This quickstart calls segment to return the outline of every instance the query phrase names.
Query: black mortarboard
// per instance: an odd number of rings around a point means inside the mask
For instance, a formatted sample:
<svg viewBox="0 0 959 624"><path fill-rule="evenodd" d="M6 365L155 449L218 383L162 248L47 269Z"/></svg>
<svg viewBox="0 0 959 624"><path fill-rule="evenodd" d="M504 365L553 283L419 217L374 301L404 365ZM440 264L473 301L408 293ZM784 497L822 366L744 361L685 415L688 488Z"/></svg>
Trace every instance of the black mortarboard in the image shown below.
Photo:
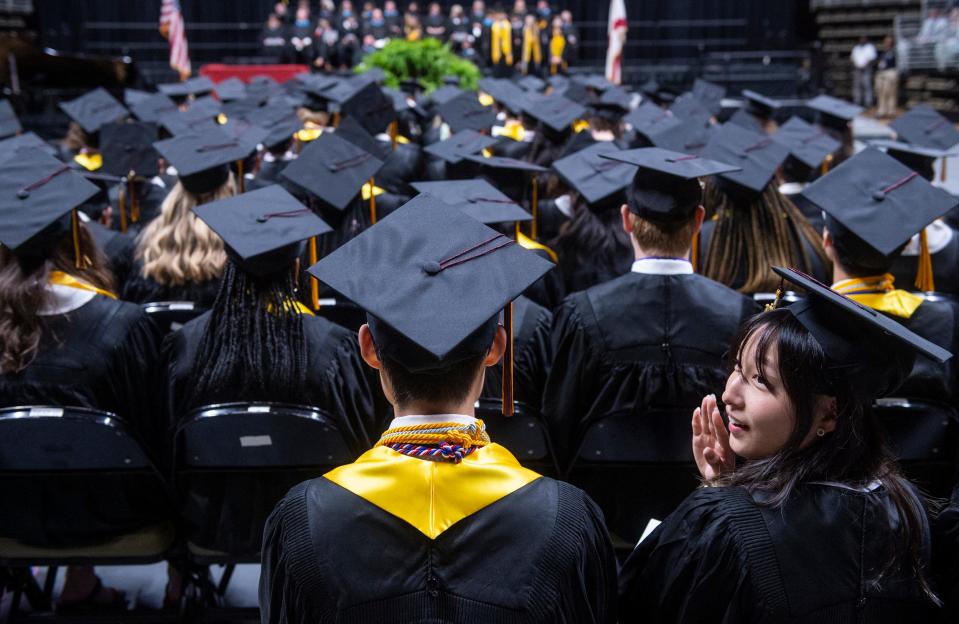
<svg viewBox="0 0 959 624"><path fill-rule="evenodd" d="M686 122L697 124L703 126L709 123L713 114L691 93L685 93L677 98L670 107L669 111L675 116Z"/></svg>
<svg viewBox="0 0 959 624"><path fill-rule="evenodd" d="M573 122L584 117L587 109L578 103L572 101L561 95L539 95L529 94L527 98L527 105L525 111L529 116L541 122L551 130L555 132L562 132L571 129Z"/></svg>
<svg viewBox="0 0 959 624"><path fill-rule="evenodd" d="M758 119L744 107L736 110L725 123L733 124L754 132L760 133L764 132L763 123Z"/></svg>
<svg viewBox="0 0 959 624"><path fill-rule="evenodd" d="M625 89L619 86L615 86L607 89L593 105L619 111L624 115L632 109L633 95Z"/></svg>
<svg viewBox="0 0 959 624"><path fill-rule="evenodd" d="M0 243L11 251L20 256L42 259L71 231L69 212L99 192L98 187L88 181L68 165L37 149L25 148L9 156L0 167Z"/></svg>
<svg viewBox="0 0 959 624"><path fill-rule="evenodd" d="M531 75L526 75L518 80L517 83L520 87L526 91L535 92L542 92L546 87L546 82L537 76Z"/></svg>
<svg viewBox="0 0 959 624"><path fill-rule="evenodd" d="M781 108L782 103L774 99L754 91L746 89L741 92L746 101L746 105L748 112L760 118L768 118L773 116L775 112Z"/></svg>
<svg viewBox="0 0 959 624"><path fill-rule="evenodd" d="M158 123L173 136L196 133L216 126L215 118L217 114L204 105L200 106L182 111L171 112L161 115Z"/></svg>
<svg viewBox="0 0 959 624"><path fill-rule="evenodd" d="M548 171L547 168L525 161L512 158L496 156L488 157L473 154L464 156L465 159L478 164L482 166L500 170L534 172L539 173Z"/></svg>
<svg viewBox="0 0 959 624"><path fill-rule="evenodd" d="M703 125L685 122L679 119L677 124L665 124L670 127L664 129L658 128L649 138L654 146L676 152L687 154L700 155L704 150L712 137L716 134L718 126L711 124Z"/></svg>
<svg viewBox="0 0 959 624"><path fill-rule="evenodd" d="M0 100L0 138L14 135L22 131L22 127L18 118L12 106L8 100Z"/></svg>
<svg viewBox="0 0 959 624"><path fill-rule="evenodd" d="M237 140L244 151L244 158L249 157L258 147L262 143L266 140L269 134L268 130L245 119L229 119L225 124L218 124L219 128L230 137Z"/></svg>
<svg viewBox="0 0 959 624"><path fill-rule="evenodd" d="M850 102L826 95L820 95L806 103L807 107L819 113L820 121L821 124L836 128L845 128L855 117L863 112L863 108Z"/></svg>
<svg viewBox="0 0 959 624"><path fill-rule="evenodd" d="M295 110L288 106L269 104L251 111L247 116L247 120L254 124L259 126L268 132L262 141L265 146L269 148L293 139L293 134L302 129L303 124Z"/></svg>
<svg viewBox="0 0 959 624"><path fill-rule="evenodd" d="M462 161L465 156L475 154L496 144L498 139L470 130L464 130L455 134L444 141L432 144L424 148L424 151L431 155L443 159L446 163L457 164Z"/></svg>
<svg viewBox="0 0 959 624"><path fill-rule="evenodd" d="M894 391L910 371L917 352L940 363L948 360L953 354L912 332L901 323L877 311L844 296L797 270L773 267L774 271L783 278L805 290L806 298L786 308L815 338L832 364L830 368L836 376L849 382L854 390L863 397L879 397ZM835 388L810 388L814 392L829 395Z"/></svg>
<svg viewBox="0 0 959 624"><path fill-rule="evenodd" d="M408 94L401 90L385 87L382 90L384 94L391 98L393 102L394 111L400 113L413 108L416 103L411 103L408 98Z"/></svg>
<svg viewBox="0 0 959 624"><path fill-rule="evenodd" d="M414 182L410 184L416 191L435 197L445 204L459 209L465 214L485 224L497 224L531 220L532 216L521 207L487 181L480 178L429 182Z"/></svg>
<svg viewBox="0 0 959 624"><path fill-rule="evenodd" d="M790 154L808 168L818 168L826 158L840 148L841 144L824 130L808 123L800 118L794 116L781 126L777 130L772 136L773 140L789 148Z"/></svg>
<svg viewBox="0 0 959 624"><path fill-rule="evenodd" d="M611 142L599 142L553 162L553 168L566 184L575 190L591 205L597 205L624 190L631 182L638 169L629 163L603 158L603 154L613 154L621 151Z"/></svg>
<svg viewBox="0 0 959 624"><path fill-rule="evenodd" d="M959 143L959 130L945 117L926 104L914 107L898 118L889 123L889 127L894 130L900 140L922 146L943 149L949 149Z"/></svg>
<svg viewBox="0 0 959 624"><path fill-rule="evenodd" d="M430 100L438 106L441 105L458 96L465 93L472 93L475 97L475 92L469 91L465 91L457 86L447 85L434 90L430 95Z"/></svg>
<svg viewBox="0 0 959 624"><path fill-rule="evenodd" d="M151 92L142 90L129 88L125 88L123 100L125 105L132 110L132 106L137 103L148 99L155 94Z"/></svg>
<svg viewBox="0 0 959 624"><path fill-rule="evenodd" d="M347 117L341 121L334 131L339 137L345 139L368 153L385 162L393 152L390 143L379 141L364 128L358 121L351 117Z"/></svg>
<svg viewBox="0 0 959 624"><path fill-rule="evenodd" d="M126 108L103 88L98 88L70 101L60 103L60 108L82 127L84 131L90 134L97 132L102 125L124 118L128 113Z"/></svg>
<svg viewBox="0 0 959 624"><path fill-rule="evenodd" d="M331 231L330 226L303 205L279 185L272 185L267 187L230 198L198 206L193 209L197 216L222 238L228 253L245 271L255 275L267 275L286 268L300 255L298 243Z"/></svg>
<svg viewBox="0 0 959 624"><path fill-rule="evenodd" d="M503 106L512 113L517 114L521 113L524 109L526 105L528 93L515 83L505 78L500 79L494 78L485 78L479 81L479 88L488 94L495 101Z"/></svg>
<svg viewBox="0 0 959 624"><path fill-rule="evenodd" d="M465 92L439 106L438 112L454 133L467 129L479 131L490 128L496 121L496 114L492 108L483 106L479 101L475 93L471 92Z"/></svg>
<svg viewBox="0 0 959 624"><path fill-rule="evenodd" d="M892 157L875 148L867 148L846 161L804 189L801 195L827 213L827 226L837 243L852 255L858 265L869 268L886 265L884 258L894 253L931 222L943 215L959 204L959 199L932 185L915 172ZM863 241L869 249L861 249ZM834 227L834 222L838 222L841 228Z"/></svg>
<svg viewBox="0 0 959 624"><path fill-rule="evenodd" d="M604 76L596 73L591 73L589 74L584 74L574 75L572 78L572 82L577 82L600 93L605 91L615 85Z"/></svg>
<svg viewBox="0 0 959 624"><path fill-rule="evenodd" d="M203 96L196 99L188 103L185 112L196 114L203 114L215 117L222 111L222 103L211 96Z"/></svg>
<svg viewBox="0 0 959 624"><path fill-rule="evenodd" d="M631 150L611 152L601 155L602 158L625 163L639 167L627 192L627 198L630 211L644 218L656 221L672 221L688 219L702 200L702 187L698 178L737 171L739 167L688 154L679 153L659 148L641 148Z"/></svg>
<svg viewBox="0 0 959 624"><path fill-rule="evenodd" d="M733 124L725 124L710 139L702 155L707 158L735 165L739 170L719 175L722 180L733 184L737 187L755 193L761 193L772 178L778 168L789 155L789 149L767 136L750 131Z"/></svg>
<svg viewBox="0 0 959 624"><path fill-rule="evenodd" d="M104 125L101 129L100 147L103 161L101 172L110 175L125 176L132 171L137 175L152 178L158 174L158 155L152 144L157 140L157 125L150 123L136 122L121 122Z"/></svg>
<svg viewBox="0 0 959 624"><path fill-rule="evenodd" d="M221 108L221 113L229 119L237 119L246 118L262 106L262 102L255 98L248 97L243 99L229 101L224 103Z"/></svg>
<svg viewBox="0 0 959 624"><path fill-rule="evenodd" d="M160 153L177 171L180 181L187 190L197 194L213 191L228 179L230 163L244 159L250 154L250 147L248 143L229 135L221 128L214 126L201 132L181 135L155 143L154 146Z"/></svg>
<svg viewBox="0 0 959 624"><path fill-rule="evenodd" d="M546 83L552 88L554 93L562 93L568 86L570 82L569 78L567 76L560 74L556 74L547 78Z"/></svg>
<svg viewBox="0 0 959 624"><path fill-rule="evenodd" d="M303 188L338 210L343 210L360 191L363 185L378 172L383 165L382 161L349 141L332 133L324 133L317 139L309 143L297 159L292 162L282 171L281 176Z"/></svg>
<svg viewBox="0 0 959 624"><path fill-rule="evenodd" d="M7 157L15 151L23 149L38 149L50 155L54 155L58 152L55 147L44 141L32 131L28 132L2 140L0 140L0 155Z"/></svg>
<svg viewBox="0 0 959 624"><path fill-rule="evenodd" d="M948 149L941 149L896 141L882 139L870 141L871 146L885 149L887 153L901 163L918 172L927 180L932 181L935 176L934 163L937 159L955 156L959 151Z"/></svg>
<svg viewBox="0 0 959 624"><path fill-rule="evenodd" d="M368 132L374 135L383 131L396 117L392 98L384 94L375 83L367 82L357 89L342 101L337 104L342 115L354 117Z"/></svg>
<svg viewBox="0 0 959 624"><path fill-rule="evenodd" d="M722 100L725 96L727 91L725 87L696 77L693 85L692 94L702 105L714 115L718 114L722 108Z"/></svg>
<svg viewBox="0 0 959 624"><path fill-rule="evenodd" d="M180 82L160 84L157 88L160 92L172 97L186 97L191 95L196 96L206 94L212 92L215 86L211 79L204 76L200 76Z"/></svg>
<svg viewBox="0 0 959 624"><path fill-rule="evenodd" d="M662 133L683 123L668 111L650 102L645 102L627 115L624 119L638 134L651 142L656 134Z"/></svg>
<svg viewBox="0 0 959 624"><path fill-rule="evenodd" d="M142 122L158 122L162 116L177 113L179 109L172 99L163 94L158 93L156 94L149 94L148 97L137 101L130 105L130 109L133 115Z"/></svg>
<svg viewBox="0 0 959 624"><path fill-rule="evenodd" d="M312 275L367 311L373 340L380 355L415 373L441 372L452 364L484 355L493 343L499 312L554 265L518 245L508 237L449 207L431 196L421 194L308 269Z"/></svg>
<svg viewBox="0 0 959 624"><path fill-rule="evenodd" d="M236 77L230 77L223 81L216 84L215 88L215 92L220 101L224 102L234 100L242 99L246 97L246 84L240 79Z"/></svg>
<svg viewBox="0 0 959 624"><path fill-rule="evenodd" d="M247 95L262 102L267 100L271 97L281 93L284 89L272 76L261 75L253 77L246 86L245 90Z"/></svg>

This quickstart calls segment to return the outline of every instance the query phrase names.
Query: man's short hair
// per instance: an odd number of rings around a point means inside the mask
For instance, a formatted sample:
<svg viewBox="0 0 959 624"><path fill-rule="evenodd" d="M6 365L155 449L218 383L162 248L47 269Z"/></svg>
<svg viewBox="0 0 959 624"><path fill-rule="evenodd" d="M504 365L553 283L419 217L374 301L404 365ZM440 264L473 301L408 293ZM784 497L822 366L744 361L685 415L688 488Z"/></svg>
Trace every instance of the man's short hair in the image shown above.
<svg viewBox="0 0 959 624"><path fill-rule="evenodd" d="M397 362L388 357L383 357L381 361L383 366L382 371L389 380L397 404L402 405L418 401L433 403L443 403L460 402L467 398L478 373L483 365L485 354L454 363L441 370L416 373L411 372Z"/></svg>

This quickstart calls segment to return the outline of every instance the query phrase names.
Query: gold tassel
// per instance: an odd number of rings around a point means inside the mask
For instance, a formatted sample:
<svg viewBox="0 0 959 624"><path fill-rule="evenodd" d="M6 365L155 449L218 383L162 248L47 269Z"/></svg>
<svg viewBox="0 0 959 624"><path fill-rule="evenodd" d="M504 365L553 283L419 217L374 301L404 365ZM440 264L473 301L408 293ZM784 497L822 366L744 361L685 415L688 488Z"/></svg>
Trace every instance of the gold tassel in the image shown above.
<svg viewBox="0 0 959 624"><path fill-rule="evenodd" d="M821 170L821 174L824 175L828 173L830 169L832 162L834 158L832 154L828 154L822 163Z"/></svg>
<svg viewBox="0 0 959 624"><path fill-rule="evenodd" d="M513 305L511 301L504 309L504 326L506 333L506 346L503 358L503 368L502 411L503 415L508 417L514 415L514 381L513 322Z"/></svg>
<svg viewBox="0 0 959 624"><path fill-rule="evenodd" d="M135 188L135 173L131 170L127 176L127 192L130 203L130 220L134 223L138 223L140 218L138 201Z"/></svg>
<svg viewBox="0 0 959 624"><path fill-rule="evenodd" d="M243 160L241 159L237 161L238 177L238 191L241 195L244 191L244 167Z"/></svg>
<svg viewBox="0 0 959 624"><path fill-rule="evenodd" d="M312 274L310 277L310 291L312 308L315 312L319 310L319 298L318 281ZM318 260L317 245L317 240L315 236L309 239L308 252L310 265L311 267L316 264Z"/></svg>
<svg viewBox="0 0 959 624"><path fill-rule="evenodd" d="M924 228L919 235L920 251L918 261L917 274L915 282L916 288L921 292L935 292L935 287L931 256L929 248L926 229Z"/></svg>
<svg viewBox="0 0 959 624"><path fill-rule="evenodd" d="M376 196L374 179L375 178L371 177L368 182L370 189L370 196L369 200L370 214L371 225L375 225L377 221L376 201L375 196Z"/></svg>
<svg viewBox="0 0 959 624"><path fill-rule="evenodd" d="M118 191L118 206L120 225L120 232L125 233L128 228L126 208L126 189L124 185L120 185Z"/></svg>
<svg viewBox="0 0 959 624"><path fill-rule="evenodd" d="M537 240L538 230L538 182L534 173L532 179L532 197L531 204L532 214L531 229L530 228L531 238L535 241Z"/></svg>
<svg viewBox="0 0 959 624"><path fill-rule="evenodd" d="M388 131L390 137L392 149L395 151L397 144L398 126L398 122L395 120L389 124Z"/></svg>
<svg viewBox="0 0 959 624"><path fill-rule="evenodd" d="M71 212L71 227L74 250L75 258L75 266L78 270L84 268L83 262L83 258L81 254L79 236L79 221L76 207Z"/></svg>
<svg viewBox="0 0 959 624"><path fill-rule="evenodd" d="M340 120L340 116L339 112L334 112L332 116L332 120L331 124L334 128L338 127L339 122Z"/></svg>
<svg viewBox="0 0 959 624"><path fill-rule="evenodd" d="M697 232L693 234L691 245L691 262L694 273L698 271L698 266L699 244L700 233Z"/></svg>

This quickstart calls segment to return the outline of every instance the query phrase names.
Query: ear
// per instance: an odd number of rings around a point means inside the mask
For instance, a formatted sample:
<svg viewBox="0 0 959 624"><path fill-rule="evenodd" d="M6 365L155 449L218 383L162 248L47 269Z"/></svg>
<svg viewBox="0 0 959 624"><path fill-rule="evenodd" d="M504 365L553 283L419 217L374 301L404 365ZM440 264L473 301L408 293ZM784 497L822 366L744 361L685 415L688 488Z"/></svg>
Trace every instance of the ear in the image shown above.
<svg viewBox="0 0 959 624"><path fill-rule="evenodd" d="M702 225L705 219L705 208L701 205L696 207L694 215L695 223L694 234L701 232Z"/></svg>
<svg viewBox="0 0 959 624"><path fill-rule="evenodd" d="M814 430L821 428L827 433L831 433L836 429L838 412L836 397L821 395L816 397L816 415L813 425Z"/></svg>
<svg viewBox="0 0 959 624"><path fill-rule="evenodd" d="M825 253L827 257L833 264L837 264L838 256L835 247L834 240L828 229L824 226L823 231L823 238L822 242Z"/></svg>
<svg viewBox="0 0 959 624"><path fill-rule="evenodd" d="M484 360L483 367L488 367L493 366L500 362L506 350L507 333L503 326L498 326L490 348Z"/></svg>
<svg viewBox="0 0 959 624"><path fill-rule="evenodd" d="M373 338L368 325L363 323L358 332L358 338L361 356L368 366L377 370L381 370L383 365L377 353Z"/></svg>
<svg viewBox="0 0 959 624"><path fill-rule="evenodd" d="M627 204L623 204L620 210L621 214L622 226L624 232L631 235L633 230L632 226L633 220L633 216L629 209Z"/></svg>

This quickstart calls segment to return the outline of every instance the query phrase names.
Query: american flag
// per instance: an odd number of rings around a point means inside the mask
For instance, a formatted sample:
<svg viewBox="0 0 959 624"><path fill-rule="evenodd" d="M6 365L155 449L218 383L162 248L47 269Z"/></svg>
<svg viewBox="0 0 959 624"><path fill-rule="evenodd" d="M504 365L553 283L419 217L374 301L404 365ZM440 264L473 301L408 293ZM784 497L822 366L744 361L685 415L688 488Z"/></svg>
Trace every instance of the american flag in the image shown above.
<svg viewBox="0 0 959 624"><path fill-rule="evenodd" d="M179 72L181 79L185 79L191 75L191 68L183 18L178 0L163 0L160 17L160 33L168 40L170 48L169 65L174 69Z"/></svg>

